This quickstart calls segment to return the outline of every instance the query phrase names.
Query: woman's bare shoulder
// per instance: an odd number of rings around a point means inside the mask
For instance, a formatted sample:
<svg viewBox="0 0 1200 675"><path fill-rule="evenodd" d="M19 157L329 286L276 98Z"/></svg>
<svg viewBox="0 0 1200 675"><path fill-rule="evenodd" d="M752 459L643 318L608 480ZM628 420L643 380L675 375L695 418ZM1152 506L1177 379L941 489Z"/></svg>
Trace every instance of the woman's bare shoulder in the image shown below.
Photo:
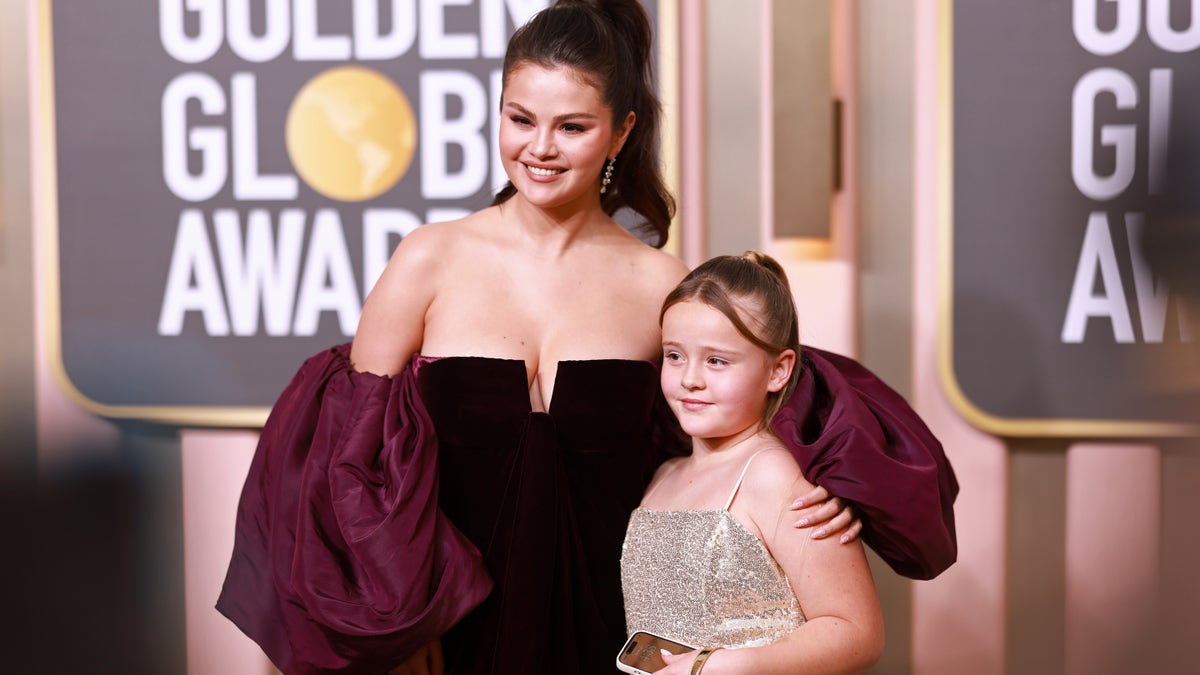
<svg viewBox="0 0 1200 675"><path fill-rule="evenodd" d="M468 251L472 243L479 241L479 235L488 231L487 224L492 216L485 210L454 220L430 223L422 225L403 237L394 254L394 258L398 258L408 264L416 264L437 262L443 264Z"/></svg>
<svg viewBox="0 0 1200 675"><path fill-rule="evenodd" d="M631 236L623 245L622 258L631 269L631 278L637 279L639 284L650 285L664 297L688 272L686 265L676 256L668 252L647 245Z"/></svg>

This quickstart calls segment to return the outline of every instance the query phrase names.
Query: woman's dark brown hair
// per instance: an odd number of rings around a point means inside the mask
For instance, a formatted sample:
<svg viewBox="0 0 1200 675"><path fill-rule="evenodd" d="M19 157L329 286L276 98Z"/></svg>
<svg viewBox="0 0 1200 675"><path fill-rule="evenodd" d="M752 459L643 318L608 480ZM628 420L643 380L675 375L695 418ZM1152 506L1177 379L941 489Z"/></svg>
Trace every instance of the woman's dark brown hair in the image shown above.
<svg viewBox="0 0 1200 675"><path fill-rule="evenodd" d="M610 186L601 197L602 208L610 217L621 207L627 207L645 219L638 228L650 235L649 240L658 248L665 244L676 205L664 182L660 161L661 108L653 83L651 26L645 11L637 0L559 0L518 29L509 42L503 66L503 81L507 84L510 73L524 64L532 63L548 68L567 66L579 72L593 84L612 113L614 131L620 127L631 110L636 115L635 123L620 153ZM504 203L517 192L510 181L497 194L492 204Z"/></svg>
<svg viewBox="0 0 1200 675"><path fill-rule="evenodd" d="M660 326L667 310L673 305L687 301L698 301L715 309L725 315L740 334L773 358L789 348L795 352L796 358L789 381L780 391L769 393L763 419L764 426L768 423L794 390L801 373L798 315L785 271L776 260L759 251L748 251L739 256L718 256L703 263L686 276L666 297L660 313Z"/></svg>

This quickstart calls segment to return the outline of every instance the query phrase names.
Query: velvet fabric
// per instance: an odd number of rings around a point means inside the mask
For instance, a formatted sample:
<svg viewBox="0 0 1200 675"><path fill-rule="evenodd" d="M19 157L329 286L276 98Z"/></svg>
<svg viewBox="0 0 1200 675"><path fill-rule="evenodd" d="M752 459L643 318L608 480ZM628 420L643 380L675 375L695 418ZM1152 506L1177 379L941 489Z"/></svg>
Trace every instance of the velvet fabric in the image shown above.
<svg viewBox="0 0 1200 675"><path fill-rule="evenodd" d="M511 673L579 675L615 672L614 658L625 638L619 559L628 517L639 502L655 459L652 433L659 370L648 361L596 360L559 362L548 411L532 411L524 361L473 357L449 357L421 366L421 392L438 431L442 506L453 522L479 547L497 585L485 602L442 639L448 673Z"/></svg>
<svg viewBox="0 0 1200 675"><path fill-rule="evenodd" d="M620 550L628 518L659 462L691 448L661 395L656 365L622 359L560 362L548 411L531 410L524 362L482 357L415 358L400 375L390 379L351 371L345 344L306 361L274 407L259 443L239 505L233 556L218 608L257 642L283 673L381 673L440 635L449 673L610 673L625 634L619 571ZM810 480L854 504L864 518L864 537L900 574L929 579L954 562L956 550L952 504L958 488L939 443L902 398L852 359L808 348L800 386L772 423Z"/></svg>

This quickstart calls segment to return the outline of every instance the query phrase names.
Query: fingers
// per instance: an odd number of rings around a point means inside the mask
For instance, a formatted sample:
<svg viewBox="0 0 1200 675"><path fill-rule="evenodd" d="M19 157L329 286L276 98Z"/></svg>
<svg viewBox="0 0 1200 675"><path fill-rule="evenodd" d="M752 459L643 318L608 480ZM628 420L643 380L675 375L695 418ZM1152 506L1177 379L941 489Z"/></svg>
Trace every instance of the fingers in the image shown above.
<svg viewBox="0 0 1200 675"><path fill-rule="evenodd" d="M862 530L862 521L858 518L854 518L850 525L840 538L839 542L844 544L858 539Z"/></svg>
<svg viewBox="0 0 1200 675"><path fill-rule="evenodd" d="M849 506L839 510L820 527L815 530L812 534L813 539L821 539L831 534L841 532L847 529L853 520L853 514ZM835 498L827 502L826 506L832 505L839 500Z"/></svg>
<svg viewBox="0 0 1200 675"><path fill-rule="evenodd" d="M816 504L823 502L829 499L829 494L823 487L817 486L812 490L796 499L789 507L792 510L797 510Z"/></svg>
<svg viewBox="0 0 1200 675"><path fill-rule="evenodd" d="M843 505L840 499L836 497L829 497L826 501L814 504L800 514L801 518L795 522L795 526L800 528L813 526L825 523L833 518L843 509ZM844 529L845 523L842 527L837 529Z"/></svg>
<svg viewBox="0 0 1200 675"><path fill-rule="evenodd" d="M660 649L662 659L666 666L665 668L655 671L656 675L665 675L678 672L687 672L686 664L690 664L698 652L694 651L685 652L677 655L670 652L664 649ZM675 663L680 663L684 664L683 669L672 667Z"/></svg>

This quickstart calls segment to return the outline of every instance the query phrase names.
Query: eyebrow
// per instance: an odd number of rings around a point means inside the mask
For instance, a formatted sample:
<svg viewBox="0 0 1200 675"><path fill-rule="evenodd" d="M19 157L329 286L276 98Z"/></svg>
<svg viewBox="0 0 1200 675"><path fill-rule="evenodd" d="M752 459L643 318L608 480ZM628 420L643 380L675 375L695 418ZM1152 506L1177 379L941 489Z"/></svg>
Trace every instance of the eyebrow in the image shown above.
<svg viewBox="0 0 1200 675"><path fill-rule="evenodd" d="M600 118L596 114L585 112L575 112L557 116L552 119L556 122L561 122L566 120L581 119L594 120ZM536 115L523 106L518 103L510 101L505 104L506 108L510 107L527 117L536 118Z"/></svg>
<svg viewBox="0 0 1200 675"><path fill-rule="evenodd" d="M737 348L733 348L726 346L703 344L698 347L703 351L717 352L722 354L739 355L745 353ZM670 347L679 348L683 346L682 344L674 341L662 341L662 347Z"/></svg>

